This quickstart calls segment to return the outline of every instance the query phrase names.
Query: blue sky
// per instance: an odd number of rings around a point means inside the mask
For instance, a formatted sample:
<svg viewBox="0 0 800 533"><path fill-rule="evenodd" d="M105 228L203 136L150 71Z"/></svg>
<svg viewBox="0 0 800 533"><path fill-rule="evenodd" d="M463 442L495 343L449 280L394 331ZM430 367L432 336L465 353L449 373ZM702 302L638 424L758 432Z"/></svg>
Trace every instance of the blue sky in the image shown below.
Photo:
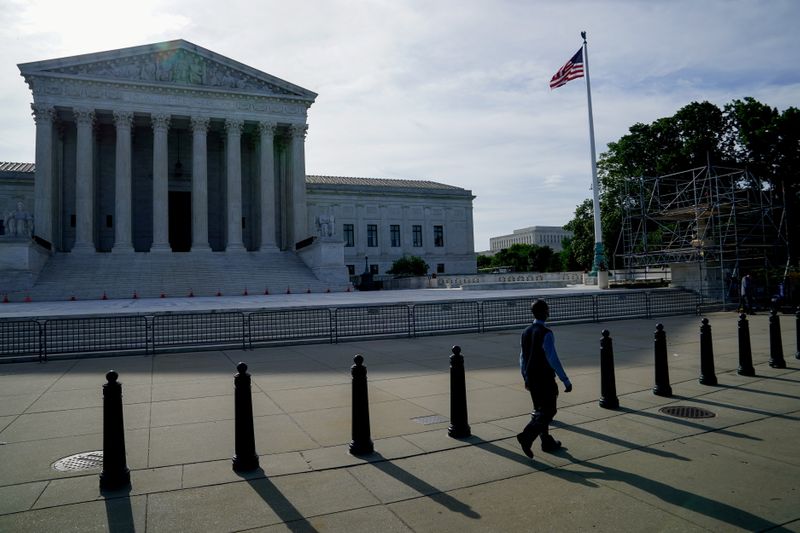
<svg viewBox="0 0 800 533"><path fill-rule="evenodd" d="M588 31L591 82L598 155L633 124L670 115L688 102L708 100L721 106L735 98L751 96L780 109L800 105L800 70L797 66L795 28L800 16L799 1L631 1L555 2L482 0L378 1L312 0L303 2L142 0L136 2L0 0L0 161L34 161L34 127L29 108L31 96L15 64L182 38L317 92L319 96L309 113L307 171L314 174L430 179L470 189L474 194L475 249L488 249L488 238L530 225L562 225L571 218L576 205L589 196L591 182L585 84L579 79L551 92L549 78L581 46L580 30Z"/></svg>

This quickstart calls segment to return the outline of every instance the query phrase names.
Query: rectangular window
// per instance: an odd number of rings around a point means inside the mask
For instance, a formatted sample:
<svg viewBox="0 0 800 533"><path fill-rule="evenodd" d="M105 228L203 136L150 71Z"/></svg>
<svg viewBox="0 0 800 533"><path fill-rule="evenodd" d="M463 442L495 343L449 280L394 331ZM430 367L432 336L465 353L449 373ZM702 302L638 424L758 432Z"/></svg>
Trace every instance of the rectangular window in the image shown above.
<svg viewBox="0 0 800 533"><path fill-rule="evenodd" d="M369 270L371 274L375 275L379 274L379 269L377 264L372 264L369 266Z"/></svg>
<svg viewBox="0 0 800 533"><path fill-rule="evenodd" d="M412 229L413 237L413 247L423 247L422 238L422 225L413 225Z"/></svg>
<svg viewBox="0 0 800 533"><path fill-rule="evenodd" d="M354 247L354 224L343 224L343 232L345 243L345 247Z"/></svg>
<svg viewBox="0 0 800 533"><path fill-rule="evenodd" d="M390 225L391 243L391 247L401 247L400 229L400 225Z"/></svg>
<svg viewBox="0 0 800 533"><path fill-rule="evenodd" d="M437 273L441 273L440 274L445 272L445 265L442 263L438 263L436 269Z"/></svg>
<svg viewBox="0 0 800 533"><path fill-rule="evenodd" d="M442 225L434 225L434 247L444 247L443 227Z"/></svg>
<svg viewBox="0 0 800 533"><path fill-rule="evenodd" d="M348 272L349 275L351 276L355 275L355 265L351 264L347 264L349 265L346 265Z"/></svg>
<svg viewBox="0 0 800 533"><path fill-rule="evenodd" d="M367 247L378 247L378 241L377 224L367 224Z"/></svg>

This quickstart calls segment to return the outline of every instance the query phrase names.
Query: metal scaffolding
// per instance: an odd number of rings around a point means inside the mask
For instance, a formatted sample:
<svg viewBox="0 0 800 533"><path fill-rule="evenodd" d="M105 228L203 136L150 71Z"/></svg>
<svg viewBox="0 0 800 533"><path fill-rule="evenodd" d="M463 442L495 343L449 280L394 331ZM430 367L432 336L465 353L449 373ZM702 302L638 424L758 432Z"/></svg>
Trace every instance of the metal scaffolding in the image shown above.
<svg viewBox="0 0 800 533"><path fill-rule="evenodd" d="M706 166L657 177L640 177L627 180L623 205L623 224L622 239L624 264L626 271L678 263L699 263L701 269L719 269L719 278L727 283L721 295L723 301L728 301L734 292L731 285L744 271L784 267L788 257L788 238L781 193L746 170Z"/></svg>

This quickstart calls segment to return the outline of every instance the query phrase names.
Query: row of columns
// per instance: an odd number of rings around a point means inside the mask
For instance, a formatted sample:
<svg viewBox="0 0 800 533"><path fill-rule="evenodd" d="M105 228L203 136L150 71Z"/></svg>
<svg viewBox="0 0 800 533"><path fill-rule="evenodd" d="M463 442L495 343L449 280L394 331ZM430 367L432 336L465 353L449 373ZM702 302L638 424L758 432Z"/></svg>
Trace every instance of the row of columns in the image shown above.
<svg viewBox="0 0 800 533"><path fill-rule="evenodd" d="M93 128L95 113L93 109L73 108L76 126L76 236L73 252L94 252L93 229L94 214L93 157ZM132 142L133 113L129 111L113 111L113 118L116 130L115 203L115 238L112 253L133 253L132 233ZM54 242L53 227L54 176L53 169L53 122L56 114L52 107L34 104L32 108L36 126L35 219L37 223L36 235L49 242ZM153 113L151 117L153 136L153 239L150 252L171 252L168 231L168 132L171 118L169 114ZM207 134L210 122L210 117L194 116L189 120L193 134L192 189L192 251L210 251L208 232ZM228 118L225 122L226 136L227 194L227 251L245 251L242 232L241 137L244 120ZM258 124L260 135L260 250L276 250L275 231L275 165L273 147L277 123L263 121ZM291 215L288 237L291 244L307 237L304 142L307 125L291 125L292 157L289 206Z"/></svg>

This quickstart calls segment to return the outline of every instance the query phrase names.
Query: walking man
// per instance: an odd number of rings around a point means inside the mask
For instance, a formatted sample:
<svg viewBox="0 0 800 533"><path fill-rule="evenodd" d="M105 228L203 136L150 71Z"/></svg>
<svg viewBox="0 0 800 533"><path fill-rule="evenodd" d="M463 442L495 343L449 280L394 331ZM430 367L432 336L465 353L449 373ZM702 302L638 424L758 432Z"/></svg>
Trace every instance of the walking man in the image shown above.
<svg viewBox="0 0 800 533"><path fill-rule="evenodd" d="M740 294L742 311L748 314L755 314L753 310L753 293L752 280L749 273L742 277Z"/></svg>
<svg viewBox="0 0 800 533"><path fill-rule="evenodd" d="M572 385L564 370L556 352L553 332L544 325L549 315L549 309L545 300L537 299L531 304L531 311L534 316L534 322L523 331L521 339L520 366L526 389L530 392L533 404L531 420L516 437L526 457L533 458L532 445L536 438L540 437L541 447L544 452L553 452L561 447L561 442L550 436L548 427L556 413L556 405L558 389L555 379L556 374L564 385L566 394L572 391Z"/></svg>

